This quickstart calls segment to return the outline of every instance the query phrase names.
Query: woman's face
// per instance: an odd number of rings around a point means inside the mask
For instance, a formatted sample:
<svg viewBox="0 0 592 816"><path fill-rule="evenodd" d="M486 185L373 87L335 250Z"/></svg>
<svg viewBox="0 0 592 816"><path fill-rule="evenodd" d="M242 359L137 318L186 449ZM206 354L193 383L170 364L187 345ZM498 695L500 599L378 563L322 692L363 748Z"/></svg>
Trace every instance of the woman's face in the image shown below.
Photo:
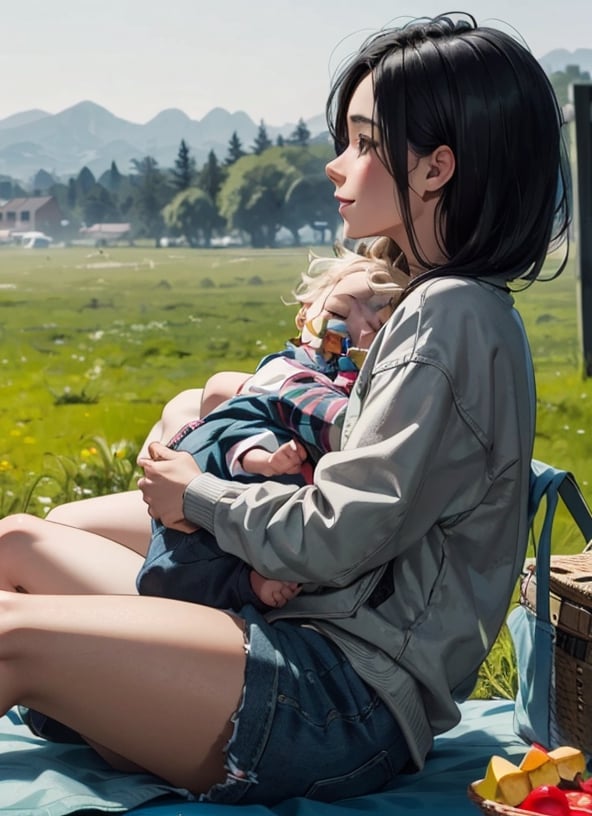
<svg viewBox="0 0 592 816"><path fill-rule="evenodd" d="M336 187L335 197L339 203L339 211L344 223L344 236L352 239L381 235L389 235L397 241L401 232L401 220L394 181L380 157L380 131L374 117L374 94L372 74L368 74L358 85L351 98L347 113L348 131L348 145L344 152L326 166L327 175Z"/></svg>
<svg viewBox="0 0 592 816"><path fill-rule="evenodd" d="M414 256L413 248L402 220L396 185L383 160L381 133L375 118L373 75L369 74L360 81L353 94L347 111L348 145L344 152L327 165L326 173L337 189L335 194L344 223L344 236L353 239L377 236L387 236L393 239L403 251L412 276L425 268L425 263ZM436 227L438 206L443 190L455 171L455 158L451 149L443 144L427 155L419 156L407 149L407 186L410 216L417 245L427 263L434 266L445 261L446 257Z"/></svg>

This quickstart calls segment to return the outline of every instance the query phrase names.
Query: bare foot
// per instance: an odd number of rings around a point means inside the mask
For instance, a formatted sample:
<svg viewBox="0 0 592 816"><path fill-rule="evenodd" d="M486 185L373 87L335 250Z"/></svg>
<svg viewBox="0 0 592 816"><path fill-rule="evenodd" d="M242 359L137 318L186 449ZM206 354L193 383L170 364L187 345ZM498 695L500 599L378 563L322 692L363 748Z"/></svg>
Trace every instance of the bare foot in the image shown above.
<svg viewBox="0 0 592 816"><path fill-rule="evenodd" d="M281 608L290 600L300 593L301 587L297 582L288 582L272 579L267 579L252 569L250 575L250 581L252 589L261 602L266 605L275 608Z"/></svg>

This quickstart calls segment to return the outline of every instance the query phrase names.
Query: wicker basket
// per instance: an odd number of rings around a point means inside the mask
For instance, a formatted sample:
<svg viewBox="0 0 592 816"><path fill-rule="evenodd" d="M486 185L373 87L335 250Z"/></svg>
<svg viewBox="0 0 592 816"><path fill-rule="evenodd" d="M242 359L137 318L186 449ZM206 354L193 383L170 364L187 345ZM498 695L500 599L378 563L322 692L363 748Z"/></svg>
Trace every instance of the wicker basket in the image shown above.
<svg viewBox="0 0 592 816"><path fill-rule="evenodd" d="M551 621L556 631L554 655L554 676L555 694L550 703L551 735L555 745L571 745L580 749L588 756L592 756L592 551L574 555L551 556L549 584ZM527 603L535 608L536 588L536 572L523 590Z"/></svg>
<svg viewBox="0 0 592 816"><path fill-rule="evenodd" d="M470 784L467 792L468 798L487 816L540 816L540 813L525 810L512 806L495 802L490 800L486 800L479 796Z"/></svg>

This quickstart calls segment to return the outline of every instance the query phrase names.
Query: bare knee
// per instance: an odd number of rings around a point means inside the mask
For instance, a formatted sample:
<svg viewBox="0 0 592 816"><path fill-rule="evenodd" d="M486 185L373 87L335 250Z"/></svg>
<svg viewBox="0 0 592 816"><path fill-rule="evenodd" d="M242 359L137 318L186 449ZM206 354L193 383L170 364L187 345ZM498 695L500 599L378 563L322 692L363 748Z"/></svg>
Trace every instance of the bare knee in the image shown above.
<svg viewBox="0 0 592 816"><path fill-rule="evenodd" d="M29 555L34 549L34 543L37 539L45 522L37 517L24 513L18 513L6 517L0 521L0 590L18 591L25 591L20 584L27 564L31 565ZM24 554L26 565L20 565Z"/></svg>
<svg viewBox="0 0 592 816"><path fill-rule="evenodd" d="M7 516L0 520L0 539L12 534L17 535L25 535L36 532L45 522L37 517L26 513L17 513Z"/></svg>
<svg viewBox="0 0 592 816"><path fill-rule="evenodd" d="M167 429L177 430L185 424L199 417L202 394L202 389L188 389L178 394L166 403L162 411L162 415L161 419L163 424Z"/></svg>
<svg viewBox="0 0 592 816"><path fill-rule="evenodd" d="M15 546L21 551L25 545L30 544L36 540L42 532L44 526L47 522L29 514L23 513L17 513L6 517L0 521L0 588L5 588L2 580L6 565L12 560L10 554L16 551Z"/></svg>
<svg viewBox="0 0 592 816"><path fill-rule="evenodd" d="M224 402L237 394L241 387L250 375L242 372L232 372L219 372L211 376L204 387L201 405L201 416L204 416Z"/></svg>

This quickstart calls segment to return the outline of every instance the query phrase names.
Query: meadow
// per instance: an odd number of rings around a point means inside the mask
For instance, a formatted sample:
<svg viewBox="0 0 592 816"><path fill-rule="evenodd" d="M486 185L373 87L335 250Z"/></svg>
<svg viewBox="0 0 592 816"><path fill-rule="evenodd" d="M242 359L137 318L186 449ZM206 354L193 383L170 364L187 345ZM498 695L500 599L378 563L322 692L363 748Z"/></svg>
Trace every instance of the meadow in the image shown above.
<svg viewBox="0 0 592 816"><path fill-rule="evenodd" d="M307 259L307 250L263 252L198 251L157 249L152 246L109 249L68 248L47 250L0 249L0 370L2 378L0 409L0 511L26 508L40 516L56 501L76 496L73 480L80 476L86 492L121 489L128 471L122 466L130 460L160 413L163 403L181 389L201 385L211 372L225 368L250 371L265 352L279 348L293 332L293 308L284 305Z"/></svg>
<svg viewBox="0 0 592 816"><path fill-rule="evenodd" d="M163 403L181 389L200 386L213 371L227 369L250 371L265 353L280 348L293 333L294 307L285 304L307 263L307 247L260 251L243 248L207 250L169 249L145 246L100 249L73 247L36 250L0 247L0 369L2 380L0 407L0 510L27 508L41 516L54 501L63 499L57 481L36 486L31 497L27 486L46 474L75 476L82 464L88 471L94 460L96 481L89 489L104 492L120 488L126 474L111 473L117 484L109 484L109 457L129 462L160 413ZM530 337L537 377L538 400L535 456L574 472L585 490L592 489L592 398L590 380L583 379L577 326L576 279L573 264L557 280L531 287L515 296ZM560 536L570 548L568 532ZM329 246L314 251L329 254Z"/></svg>
<svg viewBox="0 0 592 816"><path fill-rule="evenodd" d="M211 373L225 369L251 371L263 354L280 348L294 332L295 306L285 305L307 262L307 247L260 251L243 248L207 250L167 249L148 246L99 249L75 247L40 250L0 247L0 369L2 381L0 408L0 515L23 509L42 516L58 502L135 487L135 455L167 400L182 389L200 386ZM560 278L519 292L515 297L530 337L537 379L537 427L534 456L574 472L588 500L592 503L592 382L583 378L578 327L577 284L573 261ZM482 672L478 696L514 695L516 681L511 647L504 630ZM555 552L578 552L584 543L560 508L554 531ZM319 254L330 254L330 247L314 248Z"/></svg>

